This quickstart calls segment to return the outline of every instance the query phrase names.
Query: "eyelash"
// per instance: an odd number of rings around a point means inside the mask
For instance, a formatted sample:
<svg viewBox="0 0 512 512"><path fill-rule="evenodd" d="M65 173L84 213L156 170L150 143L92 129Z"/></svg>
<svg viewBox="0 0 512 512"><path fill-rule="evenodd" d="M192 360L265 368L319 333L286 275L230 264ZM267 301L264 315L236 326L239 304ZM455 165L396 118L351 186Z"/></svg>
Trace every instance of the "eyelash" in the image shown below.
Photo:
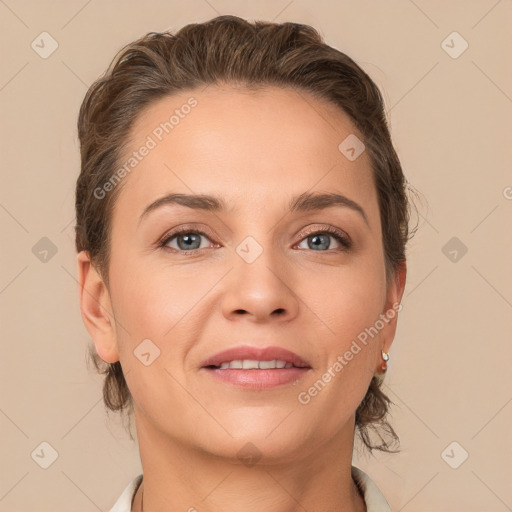
<svg viewBox="0 0 512 512"><path fill-rule="evenodd" d="M299 243L303 241L304 239L317 234L328 234L332 236L341 244L342 248L334 249L330 249L326 251L317 251L320 252L329 253L334 251L337 252L347 252L352 246L352 242L349 237L337 229L329 226L329 227L320 230L318 229L314 229L303 234L303 236L300 240ZM167 249L173 252L177 252L184 255L196 254L202 249L197 249L186 251L165 247L169 242L178 235L182 233L192 234L199 234L211 239L211 235L199 229L187 227L185 226L165 235L161 241L157 243L159 248Z"/></svg>

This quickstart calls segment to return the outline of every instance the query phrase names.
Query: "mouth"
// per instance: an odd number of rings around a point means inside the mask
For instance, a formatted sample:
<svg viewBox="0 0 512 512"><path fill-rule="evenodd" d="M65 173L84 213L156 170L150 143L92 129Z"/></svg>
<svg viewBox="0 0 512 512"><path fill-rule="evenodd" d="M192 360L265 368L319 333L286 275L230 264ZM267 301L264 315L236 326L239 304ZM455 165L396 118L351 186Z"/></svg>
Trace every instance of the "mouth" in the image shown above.
<svg viewBox="0 0 512 512"><path fill-rule="evenodd" d="M220 365L209 365L204 368L211 369L218 369L222 370L229 369L258 370L300 368L309 368L309 366L305 364L301 365L297 365L291 362L288 362L284 360L259 360L245 359L243 360L235 360L222 362Z"/></svg>
<svg viewBox="0 0 512 512"><path fill-rule="evenodd" d="M261 390L292 383L296 384L308 371L312 369L309 363L296 354L283 348L274 347L259 348L245 345L233 348L215 355L203 362L201 369L206 370L208 374L225 383L242 387Z"/></svg>
<svg viewBox="0 0 512 512"><path fill-rule="evenodd" d="M201 363L201 367L205 368L232 369L261 369L259 370L290 368L310 368L309 363L297 354L287 349L277 346L259 347L248 345L240 345L217 353Z"/></svg>

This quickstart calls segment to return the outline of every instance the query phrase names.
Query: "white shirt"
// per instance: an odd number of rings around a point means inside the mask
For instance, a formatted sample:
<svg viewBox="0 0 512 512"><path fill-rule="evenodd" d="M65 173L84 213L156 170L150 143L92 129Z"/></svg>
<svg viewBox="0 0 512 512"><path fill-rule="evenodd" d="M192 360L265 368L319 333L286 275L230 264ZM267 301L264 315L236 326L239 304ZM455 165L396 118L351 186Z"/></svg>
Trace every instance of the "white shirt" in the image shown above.
<svg viewBox="0 0 512 512"><path fill-rule="evenodd" d="M391 512L391 509L385 498L376 485L365 472L352 465L352 474L353 478L360 488L362 492L366 504L367 512ZM134 496L143 479L143 475L141 473L130 482L109 512L131 512L131 508Z"/></svg>

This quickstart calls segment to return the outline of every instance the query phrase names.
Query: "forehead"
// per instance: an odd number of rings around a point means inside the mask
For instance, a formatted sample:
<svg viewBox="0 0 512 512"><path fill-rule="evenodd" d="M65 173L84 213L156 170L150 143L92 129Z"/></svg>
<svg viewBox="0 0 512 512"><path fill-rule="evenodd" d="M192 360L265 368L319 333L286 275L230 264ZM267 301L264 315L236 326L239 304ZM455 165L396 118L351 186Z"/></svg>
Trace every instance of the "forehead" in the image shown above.
<svg viewBox="0 0 512 512"><path fill-rule="evenodd" d="M258 90L214 85L185 91L155 101L141 112L132 127L123 162L145 145L150 148L123 180L121 193L115 210L128 207L130 214L136 211L140 214L147 203L166 193L172 192L213 194L223 197L237 210L241 202L268 205L269 196L278 201L279 197L288 198L306 191L320 189L340 192L367 204L367 209L372 209L375 196L371 166L368 155L364 152L354 161L350 161L341 153L339 146L349 135L363 138L343 110L304 91L290 88L268 87Z"/></svg>
<svg viewBox="0 0 512 512"><path fill-rule="evenodd" d="M303 90L291 88L267 87L250 90L243 87L211 85L206 87L181 92L156 100L140 112L131 129L130 140L136 144L146 135L151 135L159 145L165 144L173 139L181 144L189 142L195 144L194 149L200 149L197 144L198 135L205 143L216 142L221 137L236 135L236 143L241 144L245 135L245 142L257 137L254 142L273 141L272 150L279 144L285 149L292 145L294 153L287 152L286 157L291 158L303 148L309 151L315 148L324 150L326 145L333 145L336 150L339 142L349 134L356 134L362 138L346 113L338 107ZM256 145L248 144L244 149L249 150L251 146L258 152ZM298 144L307 140L306 146ZM213 149L216 144L212 144L209 149Z"/></svg>

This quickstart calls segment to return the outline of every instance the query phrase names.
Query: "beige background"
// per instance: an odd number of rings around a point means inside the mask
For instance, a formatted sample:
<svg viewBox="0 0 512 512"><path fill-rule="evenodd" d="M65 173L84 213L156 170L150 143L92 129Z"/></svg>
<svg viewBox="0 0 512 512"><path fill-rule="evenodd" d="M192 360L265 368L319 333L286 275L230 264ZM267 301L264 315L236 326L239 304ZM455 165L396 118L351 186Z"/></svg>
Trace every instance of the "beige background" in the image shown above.
<svg viewBox="0 0 512 512"><path fill-rule="evenodd" d="M354 58L380 86L385 96L394 141L409 181L422 193L418 231L408 250L409 274L396 338L391 351L386 388L394 402L391 420L401 439L401 454L370 457L355 452L353 463L368 472L386 496L394 512L461 511L505 512L512 509L511 373L512 288L511 257L512 185L511 160L512 66L512 0L262 1L195 0L191 1L0 1L2 69L0 78L1 144L0 220L2 240L0 288L2 350L0 412L1 446L0 511L107 511L131 479L141 472L137 445L129 440L117 418L108 419L101 398L101 378L85 368L85 351L90 339L80 319L74 245L74 187L80 164L75 121L84 94L121 46L149 31L175 30L186 24L229 13L252 19L305 22L318 28L329 43ZM56 51L44 60L30 45L45 30L59 43ZM456 30L470 46L457 59L447 54L463 48L461 39L443 41ZM49 238L58 252L35 256ZM41 467L54 449L59 456L46 470ZM470 456L456 469L449 467L461 462L464 449ZM457 246L443 247L455 236ZM461 257L461 243L468 249Z"/></svg>

